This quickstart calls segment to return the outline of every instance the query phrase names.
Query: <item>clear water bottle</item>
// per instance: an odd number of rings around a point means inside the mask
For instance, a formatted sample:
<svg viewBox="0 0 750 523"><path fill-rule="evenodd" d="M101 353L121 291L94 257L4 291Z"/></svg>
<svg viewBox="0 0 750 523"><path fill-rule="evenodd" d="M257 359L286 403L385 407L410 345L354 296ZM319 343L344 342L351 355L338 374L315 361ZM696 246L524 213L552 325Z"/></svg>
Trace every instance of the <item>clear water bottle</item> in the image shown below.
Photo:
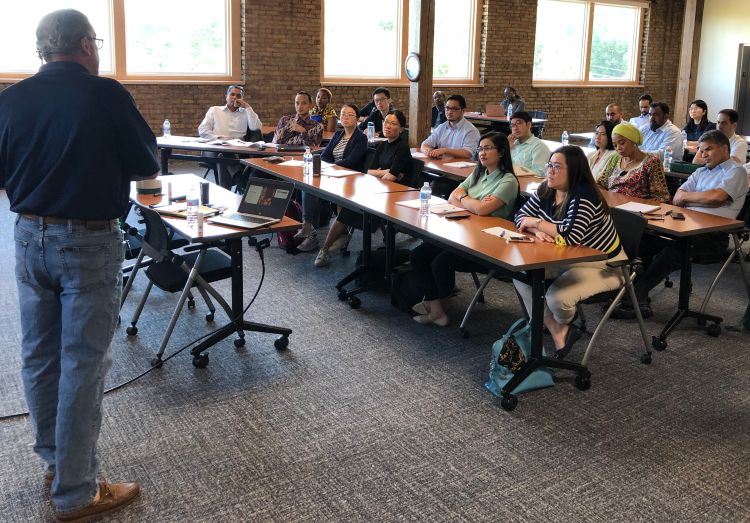
<svg viewBox="0 0 750 523"><path fill-rule="evenodd" d="M512 103L509 103L506 110L506 115L508 122L512 118L513 112L513 108Z"/></svg>
<svg viewBox="0 0 750 523"><path fill-rule="evenodd" d="M420 208L419 215L420 219L428 217L430 212L430 200L432 195L432 191L430 185L426 181L420 191Z"/></svg>
<svg viewBox="0 0 750 523"><path fill-rule="evenodd" d="M673 152L671 147L667 145L664 149L663 160L663 168L666 173L670 170L670 164L672 160L672 156Z"/></svg>
<svg viewBox="0 0 750 523"><path fill-rule="evenodd" d="M375 130L374 123L372 122L368 122L367 129L367 134L368 140L369 142L373 142L375 138Z"/></svg>
<svg viewBox="0 0 750 523"><path fill-rule="evenodd" d="M309 146L305 146L305 151L303 157L303 176L306 178L313 176L313 156Z"/></svg>
<svg viewBox="0 0 750 523"><path fill-rule="evenodd" d="M165 119L163 123L163 136L166 137L170 137L171 135L171 125L168 119Z"/></svg>
<svg viewBox="0 0 750 523"><path fill-rule="evenodd" d="M200 192L197 185L193 184L189 189L186 196L187 212L187 226L192 229L197 229L199 224L200 202Z"/></svg>
<svg viewBox="0 0 750 523"><path fill-rule="evenodd" d="M569 143L569 135L567 131L568 130L563 130L561 137L561 141L563 146L567 146Z"/></svg>
<svg viewBox="0 0 750 523"><path fill-rule="evenodd" d="M688 145L687 132L684 130L682 130L681 133L683 148L685 150L686 150Z"/></svg>

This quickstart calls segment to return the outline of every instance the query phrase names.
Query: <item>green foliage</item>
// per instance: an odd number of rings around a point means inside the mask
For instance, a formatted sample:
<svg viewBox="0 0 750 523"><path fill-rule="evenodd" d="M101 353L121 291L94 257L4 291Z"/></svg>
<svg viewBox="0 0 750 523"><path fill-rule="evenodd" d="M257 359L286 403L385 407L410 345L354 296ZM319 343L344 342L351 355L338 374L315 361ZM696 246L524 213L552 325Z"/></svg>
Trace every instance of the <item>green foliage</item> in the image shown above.
<svg viewBox="0 0 750 523"><path fill-rule="evenodd" d="M378 26L384 31L391 31L395 28L394 27L393 21L382 21L378 22Z"/></svg>
<svg viewBox="0 0 750 523"><path fill-rule="evenodd" d="M628 66L628 61L627 56L629 48L628 42L621 40L608 40L604 41L595 33L592 38L591 58L590 67L590 76L593 78L622 78L626 77Z"/></svg>

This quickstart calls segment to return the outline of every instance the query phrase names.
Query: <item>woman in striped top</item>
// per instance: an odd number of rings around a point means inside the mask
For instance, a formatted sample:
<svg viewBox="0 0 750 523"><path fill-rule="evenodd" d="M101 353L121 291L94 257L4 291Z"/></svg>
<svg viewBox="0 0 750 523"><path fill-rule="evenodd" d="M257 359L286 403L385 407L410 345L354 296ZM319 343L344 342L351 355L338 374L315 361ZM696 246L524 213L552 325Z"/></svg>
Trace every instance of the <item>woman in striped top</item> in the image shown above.
<svg viewBox="0 0 750 523"><path fill-rule="evenodd" d="M607 266L607 261L626 259L605 200L601 196L591 173L586 157L580 148L575 146L564 146L555 151L546 167L547 179L516 214L515 222L519 230L534 234L538 240L562 245L580 245L603 251L608 254L608 260L572 264L548 269L546 278L555 278L545 294L545 304L544 323L551 335L555 346L557 359L564 358L581 335L580 330L573 325L577 303L595 294L618 288L622 282L619 273ZM531 311L532 287L516 280L514 283L525 304L527 311Z"/></svg>

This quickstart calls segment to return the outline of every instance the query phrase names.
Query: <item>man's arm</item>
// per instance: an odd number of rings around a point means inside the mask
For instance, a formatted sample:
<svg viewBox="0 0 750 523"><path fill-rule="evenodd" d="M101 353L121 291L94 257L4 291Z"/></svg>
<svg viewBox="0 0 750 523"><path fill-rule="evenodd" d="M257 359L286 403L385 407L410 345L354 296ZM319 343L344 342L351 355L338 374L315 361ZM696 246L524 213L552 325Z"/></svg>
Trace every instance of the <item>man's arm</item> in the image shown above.
<svg viewBox="0 0 750 523"><path fill-rule="evenodd" d="M205 139L214 140L219 137L214 133L214 118L213 107L208 109L208 110L204 118L200 124L198 128L198 133L200 137Z"/></svg>
<svg viewBox="0 0 750 523"><path fill-rule="evenodd" d="M746 161L748 147L747 142L740 135L740 139L735 142L731 148L730 153L731 159L738 165L744 165Z"/></svg>
<svg viewBox="0 0 750 523"><path fill-rule="evenodd" d="M729 198L728 193L722 189L712 189L707 191L695 192L686 191L679 187L673 199L673 204L681 206L694 205L705 207L719 207L725 204Z"/></svg>
<svg viewBox="0 0 750 523"><path fill-rule="evenodd" d="M429 155L432 150L436 148L439 142L438 137L441 127L439 126L421 143L421 151L425 154Z"/></svg>
<svg viewBox="0 0 750 523"><path fill-rule="evenodd" d="M117 128L117 147L123 173L133 180L154 178L158 175L160 168L156 144L156 139L152 131L138 110L132 97L123 87L118 85L117 91L113 93L113 108L117 108L113 115L114 119L114 124Z"/></svg>
<svg viewBox="0 0 750 523"><path fill-rule="evenodd" d="M244 112L246 113L248 129L252 130L261 130L262 126L262 123L257 114L252 108L251 106L247 105L247 107L244 107Z"/></svg>

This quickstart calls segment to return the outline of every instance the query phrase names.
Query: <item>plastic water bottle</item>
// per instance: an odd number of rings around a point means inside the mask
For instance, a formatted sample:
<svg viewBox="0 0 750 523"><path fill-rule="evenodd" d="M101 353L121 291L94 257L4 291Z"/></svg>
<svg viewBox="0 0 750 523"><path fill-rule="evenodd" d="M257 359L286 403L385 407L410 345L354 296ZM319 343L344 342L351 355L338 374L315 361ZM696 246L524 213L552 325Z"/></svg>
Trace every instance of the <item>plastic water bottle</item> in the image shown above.
<svg viewBox="0 0 750 523"><path fill-rule="evenodd" d="M569 143L569 135L567 131L568 130L563 130L561 138L561 141L563 146L567 146Z"/></svg>
<svg viewBox="0 0 750 523"><path fill-rule="evenodd" d="M510 121L512 117L513 113L513 110L512 103L509 103L506 110L506 116L508 121Z"/></svg>
<svg viewBox="0 0 750 523"><path fill-rule="evenodd" d="M200 192L197 185L191 185L186 196L187 212L187 226L192 229L197 229L198 227L200 208Z"/></svg>
<svg viewBox="0 0 750 523"><path fill-rule="evenodd" d="M670 164L672 160L672 156L673 152L671 147L670 146L666 146L664 150L663 161L663 168L666 173L670 170Z"/></svg>
<svg viewBox="0 0 750 523"><path fill-rule="evenodd" d="M303 176L306 178L313 176L313 156L309 146L306 146L305 151L303 157Z"/></svg>
<svg viewBox="0 0 750 523"><path fill-rule="evenodd" d="M681 131L681 132L683 148L685 150L687 150L688 145L687 132L684 130Z"/></svg>
<svg viewBox="0 0 750 523"><path fill-rule="evenodd" d="M374 141L375 137L375 132L374 123L372 122L368 122L367 129L367 133L368 141L372 143Z"/></svg>
<svg viewBox="0 0 750 523"><path fill-rule="evenodd" d="M430 211L430 201L432 193L431 187L426 181L420 191L420 208L419 215L420 219L428 218Z"/></svg>
<svg viewBox="0 0 750 523"><path fill-rule="evenodd" d="M165 119L163 123L163 136L166 137L170 137L171 135L171 125L168 119Z"/></svg>

